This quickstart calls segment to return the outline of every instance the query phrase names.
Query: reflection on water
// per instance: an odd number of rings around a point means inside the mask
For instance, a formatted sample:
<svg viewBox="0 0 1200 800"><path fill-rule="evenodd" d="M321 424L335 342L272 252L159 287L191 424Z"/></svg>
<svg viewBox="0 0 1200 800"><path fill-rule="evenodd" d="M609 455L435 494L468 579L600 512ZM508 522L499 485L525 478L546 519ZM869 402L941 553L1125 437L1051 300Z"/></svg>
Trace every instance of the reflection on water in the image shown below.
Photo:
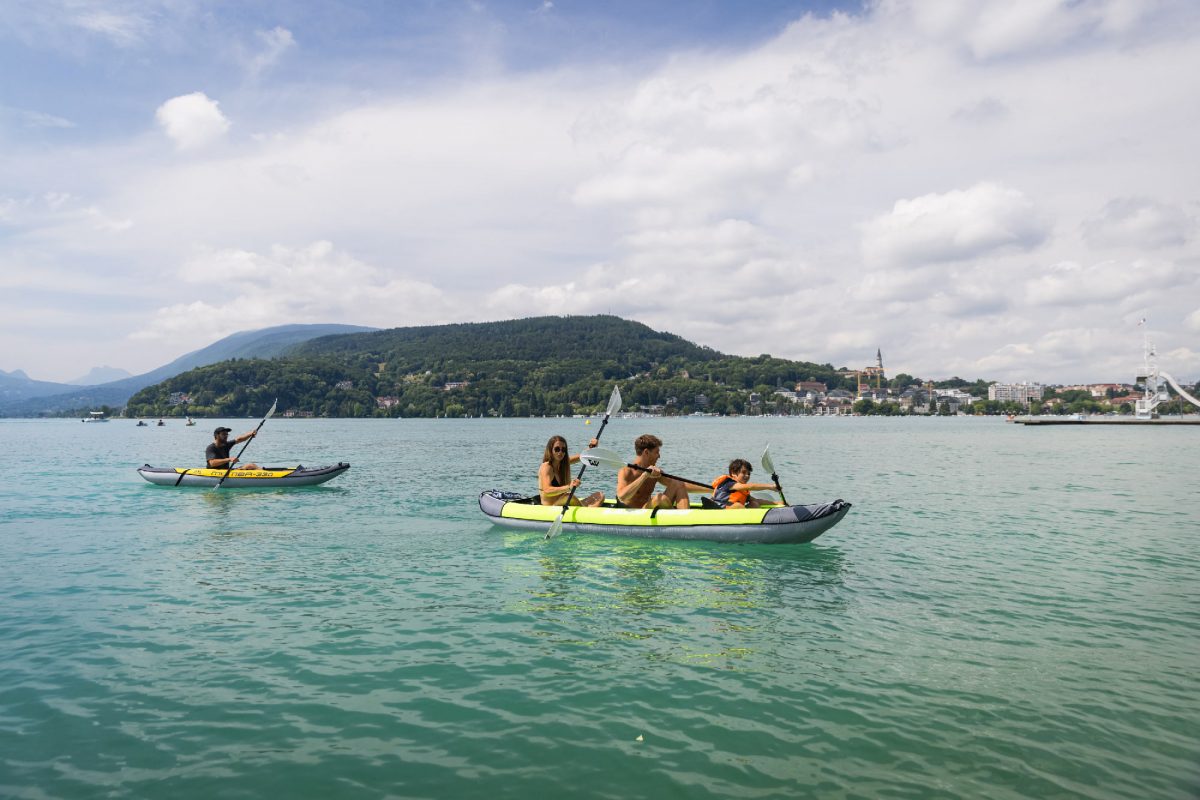
<svg viewBox="0 0 1200 800"><path fill-rule="evenodd" d="M626 609L642 613L654 611L666 608L668 604L667 596L670 591L668 581L666 559L658 556L654 550L644 548L630 549L619 550L614 560L614 569L620 579L619 584L621 588L619 604Z"/></svg>
<svg viewBox="0 0 1200 800"><path fill-rule="evenodd" d="M320 497L324 502L344 501L348 490L338 487L327 487L319 485L309 487L217 488L209 487L182 490L182 496L189 499L180 501L179 506L191 506L191 498L199 498L199 506L205 514L204 523L222 523L233 521L233 513L257 514L276 506L283 506L289 510L292 505L303 506L306 502Z"/></svg>
<svg viewBox="0 0 1200 800"><path fill-rule="evenodd" d="M603 537L562 540L552 547L531 544L531 535L508 533L507 546L540 550L532 562L516 562L537 568L512 567L513 579L527 584L520 609L539 622L553 621L570 631L588 630L588 645L609 643L615 646L636 644L646 659L711 663L716 666L745 668L758 653L777 651L780 622L804 608L821 615L843 611L844 554L837 548L807 545L792 547L710 545L706 543L628 540Z"/></svg>
<svg viewBox="0 0 1200 800"><path fill-rule="evenodd" d="M203 489L201 499L204 510L210 514L208 522L224 525L229 522L236 505L239 501L238 496L233 492L220 489Z"/></svg>

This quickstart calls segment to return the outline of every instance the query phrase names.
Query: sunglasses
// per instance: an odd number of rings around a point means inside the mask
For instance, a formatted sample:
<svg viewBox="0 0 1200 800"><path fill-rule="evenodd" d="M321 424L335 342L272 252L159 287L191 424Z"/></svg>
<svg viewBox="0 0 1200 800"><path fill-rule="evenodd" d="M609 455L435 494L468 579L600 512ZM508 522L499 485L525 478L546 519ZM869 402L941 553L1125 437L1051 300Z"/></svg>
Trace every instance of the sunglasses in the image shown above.
<svg viewBox="0 0 1200 800"><path fill-rule="evenodd" d="M566 452L566 448L561 446L555 446L552 448L552 452Z"/></svg>

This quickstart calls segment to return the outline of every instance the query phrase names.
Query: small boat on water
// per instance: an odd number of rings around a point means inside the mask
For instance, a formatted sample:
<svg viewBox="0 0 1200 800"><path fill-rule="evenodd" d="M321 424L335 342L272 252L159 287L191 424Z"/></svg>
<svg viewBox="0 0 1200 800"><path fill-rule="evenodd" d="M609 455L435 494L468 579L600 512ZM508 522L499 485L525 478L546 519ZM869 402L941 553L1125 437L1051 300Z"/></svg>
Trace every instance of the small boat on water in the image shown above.
<svg viewBox="0 0 1200 800"><path fill-rule="evenodd" d="M222 484L222 488L263 488L312 486L324 483L340 475L351 467L349 463L341 462L334 465L309 468L301 465L293 467L266 467L252 470L232 469ZM216 486L226 474L226 469L154 467L147 464L137 470L140 476L151 483L162 486L211 487Z"/></svg>
<svg viewBox="0 0 1200 800"><path fill-rule="evenodd" d="M148 427L147 423L145 421L139 420L137 423L136 427Z"/></svg>
<svg viewBox="0 0 1200 800"><path fill-rule="evenodd" d="M192 418L188 417L185 423L185 426L194 426L197 424L196 423Z"/></svg>
<svg viewBox="0 0 1200 800"><path fill-rule="evenodd" d="M850 510L852 504L839 499L824 503L737 509L708 508L696 503L688 509L634 509L616 506L611 499L596 507L572 506L563 513L563 532L594 533L643 538L774 544L810 542L838 523ZM529 497L516 493L493 490L483 492L478 499L481 510L495 525L518 530L547 532L563 508L542 505L538 496Z"/></svg>
<svg viewBox="0 0 1200 800"><path fill-rule="evenodd" d="M88 423L102 423L109 422L109 419L103 411L93 411L89 413L89 417L82 419L83 422Z"/></svg>

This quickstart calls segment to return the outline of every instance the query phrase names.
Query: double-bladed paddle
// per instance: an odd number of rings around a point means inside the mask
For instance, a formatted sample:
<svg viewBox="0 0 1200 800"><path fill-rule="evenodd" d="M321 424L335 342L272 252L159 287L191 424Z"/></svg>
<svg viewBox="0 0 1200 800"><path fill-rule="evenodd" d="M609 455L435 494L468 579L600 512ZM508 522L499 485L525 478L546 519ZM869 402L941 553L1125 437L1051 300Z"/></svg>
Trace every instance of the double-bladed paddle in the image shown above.
<svg viewBox="0 0 1200 800"><path fill-rule="evenodd" d="M614 386L601 426L595 437L598 442L611 415L619 411L622 404L622 400L618 386ZM558 535L562 530L563 518L566 510L574 496L576 487L572 486L566 500L544 538L548 540ZM583 461L577 477L581 479L588 465Z"/></svg>
<svg viewBox="0 0 1200 800"><path fill-rule="evenodd" d="M228 463L226 471L214 489L219 489L232 470L235 463L240 460L243 453L255 436L251 436L245 443L233 461ZM268 412L255 429L255 435L262 428L265 423L275 412L277 405L277 397Z"/></svg>
<svg viewBox="0 0 1200 800"><path fill-rule="evenodd" d="M762 465L765 470L770 473L783 505L787 506L788 504L782 490L777 473L769 452L769 443L764 450L761 460Z"/></svg>
<svg viewBox="0 0 1200 800"><path fill-rule="evenodd" d="M617 453L613 451L597 447L584 451L580 456L581 461L587 465L602 466L617 469L628 467L641 472L651 472L650 468L644 467L628 462ZM660 472L660 476L707 489L712 489L711 485L677 476L664 472Z"/></svg>

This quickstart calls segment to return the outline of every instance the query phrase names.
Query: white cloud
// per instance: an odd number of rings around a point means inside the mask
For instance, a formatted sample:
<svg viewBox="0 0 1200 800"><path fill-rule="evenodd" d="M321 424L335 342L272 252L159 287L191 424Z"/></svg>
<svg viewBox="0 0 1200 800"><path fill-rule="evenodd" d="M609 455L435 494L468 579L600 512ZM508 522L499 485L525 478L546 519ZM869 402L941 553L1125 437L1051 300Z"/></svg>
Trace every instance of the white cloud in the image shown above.
<svg viewBox="0 0 1200 800"><path fill-rule="evenodd" d="M885 0L880 4L884 13L911 23L922 34L938 40L959 44L976 59L983 60L1032 54L1093 36L1116 36L1130 31L1154 12L1159 3L1140 0L1097 0L1081 3L1070 0L1016 0L1012 2L991 3L954 0Z"/></svg>
<svg viewBox="0 0 1200 800"><path fill-rule="evenodd" d="M291 31L285 28L278 26L270 30L256 32L256 37L262 45L261 49L250 57L247 62L247 69L252 77L257 77L263 72L277 64L284 54L295 47L296 43Z"/></svg>
<svg viewBox="0 0 1200 800"><path fill-rule="evenodd" d="M381 327L421 324L442 319L455 307L440 289L425 281L395 275L336 250L330 242L319 241L298 249L277 245L264 254L241 250L210 251L197 255L180 269L180 279L196 287L191 293L201 292L203 298L159 308L147 326L132 334L133 339L173 342L183 347L199 338L211 341L238 331L283 324L345 321Z"/></svg>
<svg viewBox="0 0 1200 800"><path fill-rule="evenodd" d="M1194 286L1200 277L1181 270L1171 261L1149 261L1140 259L1135 261L1115 260L1105 261L1085 266L1076 262L1061 262L1047 266L1036 276L1026 281L1026 300L1032 306L1045 306L1049 305L1072 306L1123 304L1145 302L1146 296Z"/></svg>
<svg viewBox="0 0 1200 800"><path fill-rule="evenodd" d="M75 128L77 124L70 120L59 116L34 110L16 108L0 105L0 122L4 122L6 118L15 120L21 127L32 129L66 129Z"/></svg>
<svg viewBox="0 0 1200 800"><path fill-rule="evenodd" d="M73 24L89 32L103 36L120 46L130 46L140 43L149 31L150 26L147 20L139 14L118 11L96 7L85 8L69 19Z"/></svg>
<svg viewBox="0 0 1200 800"><path fill-rule="evenodd" d="M220 110L218 103L202 92L194 92L190 94L175 97L162 104L156 111L156 120L179 150L190 150L204 147L223 137L230 128L230 123Z"/></svg>
<svg viewBox="0 0 1200 800"><path fill-rule="evenodd" d="M775 181L789 176L784 171L788 166L779 153L740 151L726 148L700 147L680 151L646 144L632 146L623 156L618 167L581 183L574 196L581 204L654 204L673 203L686 196L697 202L701 198L709 198L723 206L730 203L733 193L743 202L761 180ZM739 191L748 188L751 192Z"/></svg>
<svg viewBox="0 0 1200 800"><path fill-rule="evenodd" d="M37 197L12 198L0 197L0 221L16 229L44 229L55 226L68 227L83 226L95 231L118 232L127 230L133 226L132 220L115 216L96 204L87 204L83 199L66 192L48 191Z"/></svg>
<svg viewBox="0 0 1200 800"><path fill-rule="evenodd" d="M1153 249L1183 245L1194 236L1197 224L1195 217L1189 215L1181 208L1145 198L1118 198L1107 203L1098 216L1089 219L1084 225L1084 237L1092 246L1102 248L1108 246Z"/></svg>
<svg viewBox="0 0 1200 800"><path fill-rule="evenodd" d="M980 183L968 189L925 195L895 203L890 213L878 216L863 226L863 253L868 262L899 266L977 258L1001 249L1029 250L1041 244L1047 234L1047 227L1031 201L1020 191L993 183Z"/></svg>
<svg viewBox="0 0 1200 800"><path fill-rule="evenodd" d="M42 48L62 48L76 55L94 41L127 50L138 48L153 40L155 32L155 21L162 14L164 6L177 11L180 5L173 0L39 0L39 2L8 2L0 16L0 35L8 33L27 45Z"/></svg>

